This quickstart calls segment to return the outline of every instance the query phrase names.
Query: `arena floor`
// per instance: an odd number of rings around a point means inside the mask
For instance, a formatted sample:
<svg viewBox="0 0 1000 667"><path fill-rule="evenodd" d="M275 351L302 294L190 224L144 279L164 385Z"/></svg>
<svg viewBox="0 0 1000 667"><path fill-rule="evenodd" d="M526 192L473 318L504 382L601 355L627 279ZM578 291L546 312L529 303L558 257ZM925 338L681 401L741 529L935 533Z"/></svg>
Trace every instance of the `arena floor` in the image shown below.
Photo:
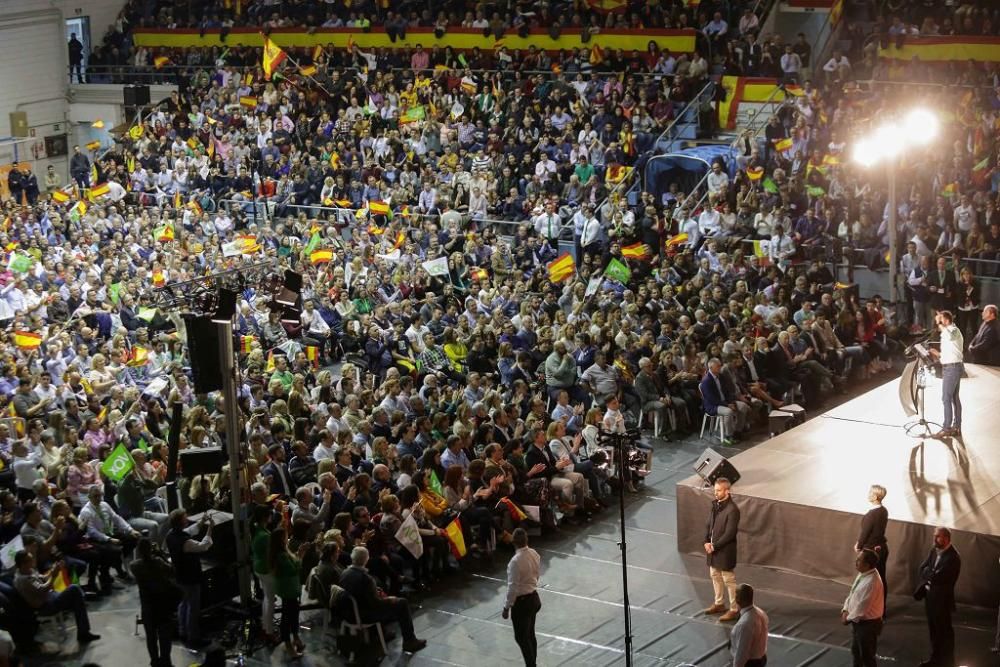
<svg viewBox="0 0 1000 667"><path fill-rule="evenodd" d="M633 620L635 666L727 666L729 628L700 613L710 603L711 586L703 559L677 553L675 483L691 475L691 465L707 444L691 437L683 442L657 443L654 468L643 494L630 497L627 507L629 579ZM586 526L570 527L557 536L536 539L532 545L542 554L542 610L538 619L539 665L624 665L617 509L610 509ZM390 643L389 665L474 665L481 667L520 664L520 655L509 623L501 618L507 554L500 551L491 567L471 567L413 605L417 635L428 640L427 649L415 655L401 655L399 638ZM759 604L770 616L769 664L781 667L804 665L827 667L851 665L850 630L839 623L839 608L848 590L845 585L762 567L738 567L737 577L756 586ZM148 665L142 631L135 635L136 596L132 587L90 606L93 627L103 638L79 654L74 643L47 646L53 653L33 657L27 664L76 666L91 662L107 667ZM908 598L893 595L879 649L883 664L915 665L927 657L928 643L922 606ZM996 628L996 609L961 607L955 619L960 664L981 667L998 663L989 651ZM334 653L332 636L324 632L318 611L302 613L307 654L299 664L308 667L346 664ZM270 652L260 649L246 660L247 665L290 665L281 647ZM200 658L176 645L172 664L186 667ZM754 443L719 450L731 457ZM864 383L842 399L868 391L873 383Z"/></svg>

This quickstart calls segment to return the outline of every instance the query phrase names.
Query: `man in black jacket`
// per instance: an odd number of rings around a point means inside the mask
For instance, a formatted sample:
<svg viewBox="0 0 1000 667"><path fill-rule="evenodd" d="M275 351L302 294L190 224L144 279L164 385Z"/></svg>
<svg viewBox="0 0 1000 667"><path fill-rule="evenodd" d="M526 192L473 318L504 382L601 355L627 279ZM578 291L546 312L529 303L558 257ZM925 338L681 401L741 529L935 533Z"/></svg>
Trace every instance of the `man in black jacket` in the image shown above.
<svg viewBox="0 0 1000 667"><path fill-rule="evenodd" d="M997 320L998 306L991 304L984 307L982 315L982 323L977 333L970 343L968 350L971 360L976 363L994 366L1000 366L1000 324Z"/></svg>
<svg viewBox="0 0 1000 667"><path fill-rule="evenodd" d="M419 639L415 635L410 611L406 599L390 596L380 596L374 579L368 572L366 567L369 559L369 551L364 547L355 547L351 553L351 566L344 570L340 577L339 586L355 600L361 619L363 623L394 621L398 622L403 638L403 650L411 653L424 649L427 640ZM350 613L342 618L353 618L353 609Z"/></svg>
<svg viewBox="0 0 1000 667"><path fill-rule="evenodd" d="M961 559L959 554L952 544L950 530L939 526L934 533L934 546L921 566L919 572L921 584L914 594L915 598L924 600L931 645L931 657L926 661L921 663L919 667L955 667L955 646L951 615L955 608L954 588L960 573Z"/></svg>
<svg viewBox="0 0 1000 667"><path fill-rule="evenodd" d="M715 499L706 527L705 542L704 546L714 591L714 604L704 611L709 615L723 613L719 621L728 622L739 619L739 611L736 601L736 583L734 571L737 559L737 538L740 516L739 509L731 497L730 492L731 482L726 478L720 477L715 481L714 488ZM724 595L727 588L730 605L728 611L724 605Z"/></svg>
<svg viewBox="0 0 1000 667"><path fill-rule="evenodd" d="M947 260L943 257L939 257L936 264L936 269L927 272L927 286L930 293L930 305L936 311L953 310L956 304L956 294L957 288L954 270L947 269Z"/></svg>
<svg viewBox="0 0 1000 667"><path fill-rule="evenodd" d="M169 524L171 529L166 538L166 543L174 569L177 583L182 592L182 599L178 607L178 623L182 637L189 648L202 648L205 644L200 635L200 628L202 575L201 555L210 549L213 544L211 534L213 524L210 517L203 517L199 525L207 530L201 540L196 541L187 530L190 523L186 510L176 509L169 514Z"/></svg>

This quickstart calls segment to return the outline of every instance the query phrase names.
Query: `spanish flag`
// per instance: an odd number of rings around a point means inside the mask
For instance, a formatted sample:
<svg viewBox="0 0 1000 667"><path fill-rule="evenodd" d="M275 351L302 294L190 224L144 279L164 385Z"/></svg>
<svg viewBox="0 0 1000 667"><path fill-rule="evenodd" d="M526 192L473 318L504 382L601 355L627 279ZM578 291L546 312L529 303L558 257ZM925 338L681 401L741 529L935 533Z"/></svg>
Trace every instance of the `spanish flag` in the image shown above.
<svg viewBox="0 0 1000 667"><path fill-rule="evenodd" d="M369 209L372 214L383 215L390 215L391 210L388 204L382 201L369 201Z"/></svg>
<svg viewBox="0 0 1000 667"><path fill-rule="evenodd" d="M244 335L240 337L240 352L244 354L249 354L253 349L253 345L256 340L255 336L251 335Z"/></svg>
<svg viewBox="0 0 1000 667"><path fill-rule="evenodd" d="M547 268L550 281L554 283L559 283L575 274L575 262L572 256L568 253L564 253L560 257L548 264Z"/></svg>
<svg viewBox="0 0 1000 667"><path fill-rule="evenodd" d="M793 140L790 138L785 138L783 139L776 139L774 142L776 151L783 152L790 150L793 146Z"/></svg>
<svg viewBox="0 0 1000 667"><path fill-rule="evenodd" d="M666 246L671 247L677 246L687 242L689 237L687 233L681 233L674 236L667 241Z"/></svg>
<svg viewBox="0 0 1000 667"><path fill-rule="evenodd" d="M755 167L749 167L745 170L748 177L751 181L756 181L760 180L763 176L765 172L764 168L759 166Z"/></svg>
<svg viewBox="0 0 1000 667"><path fill-rule="evenodd" d="M334 256L332 250L322 249L314 251L310 255L310 261L315 265L330 262Z"/></svg>
<svg viewBox="0 0 1000 667"><path fill-rule="evenodd" d="M258 101L256 97L250 96L241 96L239 99L239 105L251 108L256 108L258 105Z"/></svg>
<svg viewBox="0 0 1000 667"><path fill-rule="evenodd" d="M502 497L495 508L500 510L502 505L507 510L515 521L522 521L527 518L527 514L508 497Z"/></svg>
<svg viewBox="0 0 1000 667"><path fill-rule="evenodd" d="M487 280L489 276L487 271L480 267L471 267L470 272L470 277L474 280L478 281L482 281Z"/></svg>
<svg viewBox="0 0 1000 667"><path fill-rule="evenodd" d="M173 225L169 223L167 223L155 229L154 234L156 241L163 243L171 241L175 239L175 231Z"/></svg>
<svg viewBox="0 0 1000 667"><path fill-rule="evenodd" d="M86 144L85 146L88 150L93 151L98 150L101 146L100 140L95 140Z"/></svg>
<svg viewBox="0 0 1000 667"><path fill-rule="evenodd" d="M625 11L628 5L627 0L587 0L586 4L588 5L590 9L596 12L604 14L611 13L616 13Z"/></svg>
<svg viewBox="0 0 1000 667"><path fill-rule="evenodd" d="M339 156L336 152L332 152L329 157L329 163L332 169L337 170L341 168L341 161ZM350 203L348 201L348 206Z"/></svg>
<svg viewBox="0 0 1000 667"><path fill-rule="evenodd" d="M332 202L336 207L343 208L350 208L352 205L352 201L345 199L336 199Z"/></svg>
<svg viewBox="0 0 1000 667"><path fill-rule="evenodd" d="M646 261L652 258L652 251L649 245L642 243L635 243L621 248L622 256L628 259L632 259L642 261Z"/></svg>
<svg viewBox="0 0 1000 667"><path fill-rule="evenodd" d="M313 367L318 369L320 365L319 362L319 348L315 346L306 346L305 349L306 357L311 363Z"/></svg>
<svg viewBox="0 0 1000 667"><path fill-rule="evenodd" d="M459 518L455 518L445 529L446 535L450 543L451 550L457 559L464 557L467 552L466 546L464 540L461 523Z"/></svg>
<svg viewBox="0 0 1000 667"><path fill-rule="evenodd" d="M195 215L201 216L204 212L202 207L197 200L193 200L186 205Z"/></svg>
<svg viewBox="0 0 1000 667"><path fill-rule="evenodd" d="M396 240L393 246L393 249L397 249L401 248L404 244L406 240L406 236L405 232L401 231L397 234Z"/></svg>
<svg viewBox="0 0 1000 667"><path fill-rule="evenodd" d="M270 351L268 354L265 367L265 373L273 373L276 367L274 359L274 352Z"/></svg>
<svg viewBox="0 0 1000 667"><path fill-rule="evenodd" d="M149 350L138 345L132 348L131 358L127 361L126 365L130 367L140 367L146 365L149 361Z"/></svg>
<svg viewBox="0 0 1000 667"><path fill-rule="evenodd" d="M314 77L318 70L316 66L312 65L308 65L300 68L299 71L301 75L308 77Z"/></svg>
<svg viewBox="0 0 1000 667"><path fill-rule="evenodd" d="M268 37L264 35L264 44L262 61L262 65L266 79L270 80L281 64L287 58L287 54Z"/></svg>
<svg viewBox="0 0 1000 667"><path fill-rule="evenodd" d="M165 277L162 271L158 270L153 272L152 279L154 287L162 287L166 282Z"/></svg>
<svg viewBox="0 0 1000 667"><path fill-rule="evenodd" d="M89 198L93 201L100 197L105 195L110 192L110 188L109 183L105 182L95 186L90 189Z"/></svg>
<svg viewBox="0 0 1000 667"><path fill-rule="evenodd" d="M604 59L604 52L602 48L599 44L595 43L591 49L589 59L590 64L595 65L600 64Z"/></svg>
<svg viewBox="0 0 1000 667"><path fill-rule="evenodd" d="M312 59L314 62L319 61L323 53L322 46L317 44L314 48L312 52Z"/></svg>
<svg viewBox="0 0 1000 667"><path fill-rule="evenodd" d="M154 68L158 70L161 69L170 63L170 58L166 56L158 56L153 59Z"/></svg>
<svg viewBox="0 0 1000 667"><path fill-rule="evenodd" d="M70 198L68 194L61 190L56 190L51 193L51 197L53 201L60 204L68 202Z"/></svg>
<svg viewBox="0 0 1000 667"><path fill-rule="evenodd" d="M605 177L606 182L610 184L617 184L622 182L632 173L633 169L632 167L615 164L608 167Z"/></svg>
<svg viewBox="0 0 1000 667"><path fill-rule="evenodd" d="M15 345L20 349L25 351L34 350L40 347L42 340L41 335L33 332L23 331L15 331L14 338Z"/></svg>

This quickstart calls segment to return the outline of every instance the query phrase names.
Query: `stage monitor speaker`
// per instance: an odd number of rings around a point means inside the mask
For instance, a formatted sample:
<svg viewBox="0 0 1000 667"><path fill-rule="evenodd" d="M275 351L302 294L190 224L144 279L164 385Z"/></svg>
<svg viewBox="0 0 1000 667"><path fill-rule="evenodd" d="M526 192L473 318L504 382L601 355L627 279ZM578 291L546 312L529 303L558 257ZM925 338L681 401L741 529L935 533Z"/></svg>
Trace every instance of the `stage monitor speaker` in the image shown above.
<svg viewBox="0 0 1000 667"><path fill-rule="evenodd" d="M186 477L190 478L196 475L217 474L222 470L226 457L221 447L205 447L201 448L191 448L180 451L179 458L182 473Z"/></svg>
<svg viewBox="0 0 1000 667"><path fill-rule="evenodd" d="M219 349L218 326L209 316L185 317L188 346L191 364L194 388L196 393L209 393L223 388L223 375Z"/></svg>
<svg viewBox="0 0 1000 667"><path fill-rule="evenodd" d="M740 474L727 458L708 447L696 461L694 467L695 472L709 485L713 485L717 479L721 477L728 479L732 485L740 479Z"/></svg>

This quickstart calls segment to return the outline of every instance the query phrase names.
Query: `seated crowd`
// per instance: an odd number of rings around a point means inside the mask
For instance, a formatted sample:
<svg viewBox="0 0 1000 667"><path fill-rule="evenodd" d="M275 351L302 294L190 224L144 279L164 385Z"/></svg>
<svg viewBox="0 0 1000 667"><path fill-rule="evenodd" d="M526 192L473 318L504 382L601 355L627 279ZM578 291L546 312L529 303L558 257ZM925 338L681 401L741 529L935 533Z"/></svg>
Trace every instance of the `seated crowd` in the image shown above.
<svg viewBox="0 0 1000 667"><path fill-rule="evenodd" d="M194 561L213 539L182 536L190 515L229 508L236 492L253 527L252 552L265 633L299 655L298 614L301 593L342 613L346 593L367 620L398 621L406 650L420 650L406 601L472 558L488 560L519 525L552 531L603 510L614 485L614 468L598 432L645 424L669 437L698 431L705 414L724 419L726 438L738 438L791 399L816 406L848 380L888 370L906 325L925 325L928 307L977 309L976 291L959 288L954 274L965 261L970 285L980 260L997 257L995 95L978 89L883 90L830 79L789 88L789 100L761 134L740 139L734 160L714 165L704 191L640 191L636 197L607 196L622 168L633 165L693 86L659 74L647 58L623 80L601 69L538 79L511 71L465 81L453 73L371 69L366 82L338 67L369 55L326 49L329 97L226 64L210 66L94 162L82 150L73 157L71 180L34 199L21 190L4 203L7 269L0 277L0 391L10 416L0 422L0 542L19 546L0 582L0 622L25 651L33 644L38 616L73 610L80 642L93 641L84 602L135 576L142 596L151 580L176 579L184 640L200 645ZM302 310L292 319L261 284L241 292L236 319L243 488L230 489L228 472L200 476L167 469L170 412L181 403L180 451L224 444L227 407L217 393L195 392L183 321L158 306L154 288L265 260L302 276ZM900 167L899 229L887 230L886 187L849 161L844 148L873 122L908 101L954 111L956 96L964 102L937 145ZM841 255L881 264L890 233L913 244L901 259L909 302L892 312L877 296L864 303L835 276ZM628 462L627 489L637 492L663 439ZM576 241L574 269L553 283L552 263L562 236ZM182 508L168 515L164 484L178 472ZM921 270L935 254L943 258L939 279ZM123 476L115 463L123 450L132 464ZM927 289L948 274L952 291ZM281 626L274 625L275 598L281 598ZM249 65L260 55L233 49ZM170 644L169 620L157 632Z"/></svg>

